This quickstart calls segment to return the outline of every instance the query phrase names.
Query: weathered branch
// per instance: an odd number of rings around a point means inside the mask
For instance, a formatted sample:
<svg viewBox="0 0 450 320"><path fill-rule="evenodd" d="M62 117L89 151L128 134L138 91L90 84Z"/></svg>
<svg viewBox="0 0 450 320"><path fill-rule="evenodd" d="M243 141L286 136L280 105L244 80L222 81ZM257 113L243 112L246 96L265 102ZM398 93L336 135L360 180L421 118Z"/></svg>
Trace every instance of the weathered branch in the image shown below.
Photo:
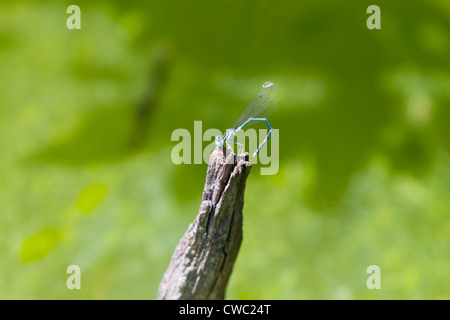
<svg viewBox="0 0 450 320"><path fill-rule="evenodd" d="M246 180L251 168L247 153L237 157L232 153L226 161L223 152L216 148L211 155L207 173L203 196L198 215L194 221L189 227L177 246L159 287L157 299L175 300L180 299L224 299L225 290L242 241L242 223L243 217L242 212Z"/></svg>

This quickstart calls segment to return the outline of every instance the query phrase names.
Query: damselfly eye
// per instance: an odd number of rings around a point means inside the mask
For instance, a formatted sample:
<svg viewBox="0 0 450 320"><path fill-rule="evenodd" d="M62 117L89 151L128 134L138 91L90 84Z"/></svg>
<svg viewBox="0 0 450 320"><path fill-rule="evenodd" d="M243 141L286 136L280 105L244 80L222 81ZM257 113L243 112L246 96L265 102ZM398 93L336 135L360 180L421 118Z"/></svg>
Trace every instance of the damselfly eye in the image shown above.
<svg viewBox="0 0 450 320"><path fill-rule="evenodd" d="M215 142L218 147L222 147L223 145L223 140L221 136L222 135L217 135L215 141Z"/></svg>

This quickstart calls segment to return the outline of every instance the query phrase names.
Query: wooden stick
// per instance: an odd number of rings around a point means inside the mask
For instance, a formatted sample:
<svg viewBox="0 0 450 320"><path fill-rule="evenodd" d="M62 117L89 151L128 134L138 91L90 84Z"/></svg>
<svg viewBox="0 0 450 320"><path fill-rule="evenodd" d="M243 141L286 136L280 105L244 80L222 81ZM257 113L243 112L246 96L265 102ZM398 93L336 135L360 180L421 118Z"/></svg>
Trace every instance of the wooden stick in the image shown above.
<svg viewBox="0 0 450 320"><path fill-rule="evenodd" d="M159 287L157 299L164 300L199 299L224 299L226 287L242 241L242 230L244 195L246 181L252 165L248 162L248 153L236 157L232 152L226 160L222 150L216 148L211 155L206 177L202 201L197 217L189 227L177 246Z"/></svg>

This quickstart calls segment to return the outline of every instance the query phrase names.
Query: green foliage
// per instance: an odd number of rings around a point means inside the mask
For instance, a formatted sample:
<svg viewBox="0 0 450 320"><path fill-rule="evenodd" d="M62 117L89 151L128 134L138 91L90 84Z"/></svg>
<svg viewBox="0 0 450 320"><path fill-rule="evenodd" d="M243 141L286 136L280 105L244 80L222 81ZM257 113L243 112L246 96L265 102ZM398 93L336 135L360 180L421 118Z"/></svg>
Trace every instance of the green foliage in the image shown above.
<svg viewBox="0 0 450 320"><path fill-rule="evenodd" d="M26 263L28 263L44 258L49 252L53 250L57 242L59 237L58 232L55 228L48 227L36 234L28 237L23 243L20 253L21 260Z"/></svg>

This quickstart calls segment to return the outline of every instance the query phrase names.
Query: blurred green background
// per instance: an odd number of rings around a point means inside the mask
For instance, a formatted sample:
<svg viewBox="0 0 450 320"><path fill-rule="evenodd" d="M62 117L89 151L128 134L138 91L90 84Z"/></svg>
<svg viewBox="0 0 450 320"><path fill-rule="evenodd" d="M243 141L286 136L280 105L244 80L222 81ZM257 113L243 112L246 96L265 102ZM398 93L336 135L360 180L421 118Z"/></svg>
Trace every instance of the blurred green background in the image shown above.
<svg viewBox="0 0 450 320"><path fill-rule="evenodd" d="M268 1L264 0L172 1L0 1L0 299L153 299L177 242L198 213L207 165L174 165L171 161L171 133L179 127L193 131L193 121L202 119L204 128L226 129L238 117L263 82L270 80L280 85L280 109L271 117L271 125L280 130L280 171L274 176L261 176L256 164L247 182L244 211L244 240L226 293L229 299L450 299L450 227L450 106L450 3L446 0L422 1ZM373 3L381 6L381 30L368 30L366 8ZM72 263L81 267L81 290L66 289L67 268ZM81 7L81 30L68 30L66 8L73 3ZM381 268L381 290L368 290L366 267L375 264Z"/></svg>

